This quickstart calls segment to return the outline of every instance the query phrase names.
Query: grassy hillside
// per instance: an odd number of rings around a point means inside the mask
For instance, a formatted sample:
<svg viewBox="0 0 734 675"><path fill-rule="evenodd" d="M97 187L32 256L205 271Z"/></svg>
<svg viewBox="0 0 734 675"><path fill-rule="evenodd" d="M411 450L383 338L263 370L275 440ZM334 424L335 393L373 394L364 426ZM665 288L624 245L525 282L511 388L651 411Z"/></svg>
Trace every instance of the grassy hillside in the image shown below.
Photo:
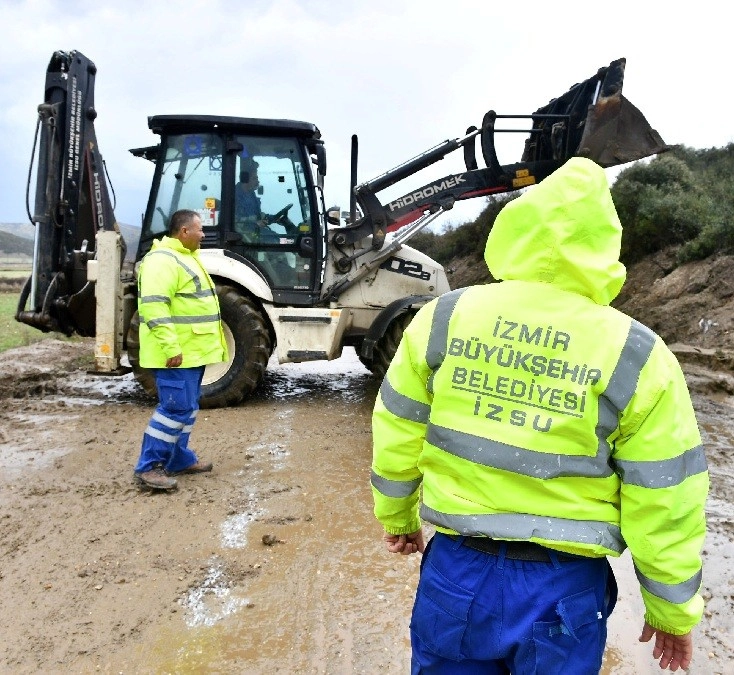
<svg viewBox="0 0 734 675"><path fill-rule="evenodd" d="M625 169L612 186L612 195L623 226L621 259L627 268L626 284L612 305L653 329L669 344L679 344L734 350L734 291L731 272L734 256L734 143L722 149L698 150L679 148L648 163L637 163ZM444 229L443 233L421 232L410 240L410 244L444 265L453 289L493 282L483 258L484 246L496 216L511 196L501 196L488 199L486 208L475 221Z"/></svg>

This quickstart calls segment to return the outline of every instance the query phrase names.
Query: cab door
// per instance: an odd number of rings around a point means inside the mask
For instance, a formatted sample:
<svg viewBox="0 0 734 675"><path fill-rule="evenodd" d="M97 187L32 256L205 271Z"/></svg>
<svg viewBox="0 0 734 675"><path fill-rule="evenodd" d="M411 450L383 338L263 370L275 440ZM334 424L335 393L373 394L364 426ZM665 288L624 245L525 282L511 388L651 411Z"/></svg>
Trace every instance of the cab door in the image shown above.
<svg viewBox="0 0 734 675"><path fill-rule="evenodd" d="M234 158L234 184L230 192L231 233L228 237L231 249L252 262L263 274L276 295L310 294L314 287L317 272L314 246L313 219L316 210L310 196L311 191L302 145L294 138L247 136L237 136L235 145L242 148Z"/></svg>

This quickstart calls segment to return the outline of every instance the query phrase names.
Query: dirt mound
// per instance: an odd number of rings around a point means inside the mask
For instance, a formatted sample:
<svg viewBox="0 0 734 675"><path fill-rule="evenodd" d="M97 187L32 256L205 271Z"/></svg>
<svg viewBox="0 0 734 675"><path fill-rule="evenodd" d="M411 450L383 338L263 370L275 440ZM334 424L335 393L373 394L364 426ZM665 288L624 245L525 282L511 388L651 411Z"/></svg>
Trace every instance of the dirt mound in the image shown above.
<svg viewBox="0 0 734 675"><path fill-rule="evenodd" d="M731 276L734 265L734 255L719 255L673 268L675 251L669 250L647 258L628 269L627 281L614 306L643 322L658 333L668 344L681 343L705 349L721 350L730 353L734 348L734 281Z"/></svg>
<svg viewBox="0 0 734 675"><path fill-rule="evenodd" d="M57 392L59 387L63 386L64 378L60 376L62 372L68 372L83 367L91 367L93 362L93 339L83 339L67 341L55 339L46 339L25 347L13 349L0 353L0 398L24 398L30 396L42 396Z"/></svg>

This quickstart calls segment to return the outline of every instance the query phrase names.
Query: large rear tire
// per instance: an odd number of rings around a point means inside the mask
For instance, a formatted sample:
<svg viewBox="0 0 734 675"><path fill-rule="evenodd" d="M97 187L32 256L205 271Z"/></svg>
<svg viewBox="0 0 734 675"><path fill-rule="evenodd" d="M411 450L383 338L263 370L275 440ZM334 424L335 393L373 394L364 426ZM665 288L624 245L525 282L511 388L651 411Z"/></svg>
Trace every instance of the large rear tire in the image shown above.
<svg viewBox="0 0 734 675"><path fill-rule="evenodd" d="M222 318L223 328L228 349L228 358L226 362L208 365L204 373L200 403L200 408L214 408L235 405L252 394L262 382L272 350L272 338L262 314L253 301L241 294L232 286L216 285ZM155 378L150 370L139 366L139 318L136 312L131 321L127 339L129 360L137 380L149 394L156 396Z"/></svg>
<svg viewBox="0 0 734 675"><path fill-rule="evenodd" d="M140 318L139 314L136 310L131 319L126 338L128 359L136 380L148 395L157 397L157 389L154 375L152 371L141 367L139 363L139 354L140 350L139 335Z"/></svg>
<svg viewBox="0 0 734 675"><path fill-rule="evenodd" d="M269 359L273 350L273 342L265 318L254 302L231 286L217 284L217 291L228 350L228 362L207 366L202 383L202 394L200 404L201 408L213 408L235 405L251 395L262 383Z"/></svg>
<svg viewBox="0 0 734 675"><path fill-rule="evenodd" d="M405 330L412 320L414 316L414 312L405 312L395 318L388 327L385 333L376 343L373 349L372 358L367 359L360 355L360 360L366 368L372 372L377 378L383 378L396 352Z"/></svg>

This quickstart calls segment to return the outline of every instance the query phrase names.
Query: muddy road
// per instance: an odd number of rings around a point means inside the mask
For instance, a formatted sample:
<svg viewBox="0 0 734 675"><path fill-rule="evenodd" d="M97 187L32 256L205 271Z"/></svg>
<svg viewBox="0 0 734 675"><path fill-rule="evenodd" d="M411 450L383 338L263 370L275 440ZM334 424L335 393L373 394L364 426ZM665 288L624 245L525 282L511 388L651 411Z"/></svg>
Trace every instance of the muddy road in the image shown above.
<svg viewBox="0 0 734 675"><path fill-rule="evenodd" d="M132 470L152 404L128 377L99 379L86 374L92 349L90 342L68 343L48 340L34 346L0 354L0 630L0 673L409 673L408 623L420 557L389 556L381 547L381 529L372 517L369 472L371 447L370 414L378 386L350 351L332 364L273 366L259 395L240 407L201 412L191 442L201 457L215 462L212 474L180 477L178 491L169 494L144 492L132 483ZM694 366L690 374L712 474L704 590L708 601L705 620L696 630L696 652L691 674L731 673L734 660L734 587L731 575L734 529L734 416L732 376ZM651 646L636 643L643 616L630 560L627 555L613 562L620 586L620 602L612 618L604 673L617 675L660 672L650 655Z"/></svg>

